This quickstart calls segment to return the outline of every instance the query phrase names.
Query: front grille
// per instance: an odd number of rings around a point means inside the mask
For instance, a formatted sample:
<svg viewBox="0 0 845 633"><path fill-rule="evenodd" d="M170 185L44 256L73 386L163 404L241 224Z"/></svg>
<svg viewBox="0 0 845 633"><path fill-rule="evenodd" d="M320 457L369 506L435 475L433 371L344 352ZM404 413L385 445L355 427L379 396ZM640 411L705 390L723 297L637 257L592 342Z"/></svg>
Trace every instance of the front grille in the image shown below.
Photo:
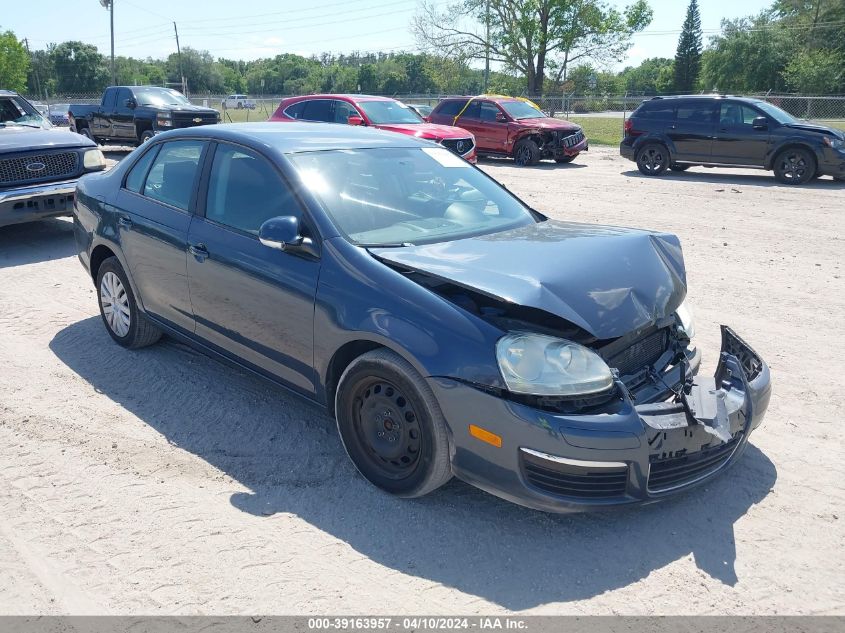
<svg viewBox="0 0 845 633"><path fill-rule="evenodd" d="M213 124L217 123L217 115L213 113L178 112L172 112L173 128L181 128Z"/></svg>
<svg viewBox="0 0 845 633"><path fill-rule="evenodd" d="M564 148L570 148L575 146L583 141L585 137L582 131L578 131L562 137L561 142Z"/></svg>
<svg viewBox="0 0 845 633"><path fill-rule="evenodd" d="M76 174L78 167L78 155L75 151L38 154L32 154L20 157L0 159L0 185L6 185L47 180L52 180L64 177L71 177Z"/></svg>
<svg viewBox="0 0 845 633"><path fill-rule="evenodd" d="M443 146L457 154L463 156L471 152L474 147L474 142L472 138L463 138L459 139L446 139L441 142Z"/></svg>
<svg viewBox="0 0 845 633"><path fill-rule="evenodd" d="M564 497L574 497L584 499L604 499L624 496L628 477L628 465L610 468L604 467L585 467L562 463L534 455L524 449L520 451L524 475L529 484L547 493Z"/></svg>
<svg viewBox="0 0 845 633"><path fill-rule="evenodd" d="M668 345L668 328L662 328L636 341L623 350L607 360L609 366L616 368L621 376L633 374L640 369L656 362L667 349Z"/></svg>
<svg viewBox="0 0 845 633"><path fill-rule="evenodd" d="M664 458L658 455L650 456L650 470L648 482L648 489L653 492L658 492L691 483L715 471L728 461L736 448L742 436L742 431L736 433L729 442L706 447L696 452Z"/></svg>

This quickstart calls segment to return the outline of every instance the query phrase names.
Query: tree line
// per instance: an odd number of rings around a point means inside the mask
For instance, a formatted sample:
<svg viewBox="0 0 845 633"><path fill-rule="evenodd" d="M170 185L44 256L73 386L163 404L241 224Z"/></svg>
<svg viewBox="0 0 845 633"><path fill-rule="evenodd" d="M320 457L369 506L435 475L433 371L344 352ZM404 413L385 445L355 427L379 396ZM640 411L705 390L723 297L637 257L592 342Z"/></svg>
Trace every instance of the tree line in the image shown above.
<svg viewBox="0 0 845 633"><path fill-rule="evenodd" d="M478 61L489 55L495 66L486 83L488 92L534 95L565 92L582 95L635 94L710 91L750 93L772 90L822 94L845 94L845 0L778 0L758 15L723 21L721 31L704 46L697 0L690 1L674 58L653 57L615 73L606 69L624 58L635 34L650 25L652 12L645 0L637 0L626 8L614 9L601 0L463 0L444 13L437 6L421 2L413 27L423 52L357 53L304 57L293 53L247 61L216 57L210 52L184 47L180 60L175 52L164 59L115 57L117 84L180 84L183 72L190 94L250 93L272 95L326 92L475 94L484 90L486 76ZM49 45L44 49L28 51L11 31L0 32L0 86L39 96L97 93L112 81L109 60L92 45L73 40Z"/></svg>

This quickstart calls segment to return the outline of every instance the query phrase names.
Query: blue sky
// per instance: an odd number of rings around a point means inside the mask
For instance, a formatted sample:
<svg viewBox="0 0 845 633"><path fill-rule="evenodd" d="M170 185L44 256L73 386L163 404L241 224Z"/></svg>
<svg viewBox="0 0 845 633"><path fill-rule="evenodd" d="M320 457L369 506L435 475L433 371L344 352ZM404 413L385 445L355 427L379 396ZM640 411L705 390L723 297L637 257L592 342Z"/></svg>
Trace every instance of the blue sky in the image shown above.
<svg viewBox="0 0 845 633"><path fill-rule="evenodd" d="M176 50L172 21L177 21L181 45L208 50L216 57L251 59L289 52L306 55L328 51L336 52L390 50L415 50L416 44L409 27L418 0L314 0L310 2L279 0L275 2L239 2L232 0L172 0L168 3L145 0L115 0L115 55L165 57ZM12 29L19 38L28 38L31 48L44 48L48 43L77 39L96 45L104 55L109 53L109 15L96 0L36 0L36 9L5 10L0 17L0 30ZM635 65L647 57L674 55L679 30L685 15L687 0L651 0L655 18L647 30L637 36L626 60L615 66ZM699 0L705 38L718 30L721 18L733 18L756 13L770 4L770 0ZM632 0L608 0L610 4L622 8ZM448 5L450 0L439 0L441 5Z"/></svg>

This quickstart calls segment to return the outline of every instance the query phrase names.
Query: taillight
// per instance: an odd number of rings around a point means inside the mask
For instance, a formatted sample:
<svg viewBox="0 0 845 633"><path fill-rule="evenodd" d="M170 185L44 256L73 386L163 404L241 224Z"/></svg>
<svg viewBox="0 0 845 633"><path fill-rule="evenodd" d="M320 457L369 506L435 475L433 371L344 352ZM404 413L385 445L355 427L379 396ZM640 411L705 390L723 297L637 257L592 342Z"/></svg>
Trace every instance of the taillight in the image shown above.
<svg viewBox="0 0 845 633"><path fill-rule="evenodd" d="M624 121L623 126L624 133L627 135L631 133L633 128L633 124L631 119L629 118Z"/></svg>

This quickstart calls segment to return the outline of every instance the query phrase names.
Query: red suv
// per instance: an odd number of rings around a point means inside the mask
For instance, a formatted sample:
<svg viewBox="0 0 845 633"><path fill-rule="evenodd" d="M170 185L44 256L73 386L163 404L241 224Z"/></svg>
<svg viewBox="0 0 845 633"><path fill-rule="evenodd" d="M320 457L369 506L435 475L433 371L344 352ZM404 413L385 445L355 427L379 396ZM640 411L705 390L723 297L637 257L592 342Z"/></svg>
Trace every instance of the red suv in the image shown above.
<svg viewBox="0 0 845 633"><path fill-rule="evenodd" d="M284 99L269 120L274 121L309 121L371 126L380 129L401 133L436 142L456 153L472 163L476 163L475 139L472 134L463 129L449 125L438 125L426 122L413 110L403 103L391 98L363 95L324 94L295 97Z"/></svg>
<svg viewBox="0 0 845 633"><path fill-rule="evenodd" d="M434 123L459 126L475 134L478 153L513 157L517 165L534 165L541 159L550 158L559 163L570 163L580 152L588 150L588 142L580 126L547 116L528 101L509 97L482 96L445 98L440 102L426 119Z"/></svg>

